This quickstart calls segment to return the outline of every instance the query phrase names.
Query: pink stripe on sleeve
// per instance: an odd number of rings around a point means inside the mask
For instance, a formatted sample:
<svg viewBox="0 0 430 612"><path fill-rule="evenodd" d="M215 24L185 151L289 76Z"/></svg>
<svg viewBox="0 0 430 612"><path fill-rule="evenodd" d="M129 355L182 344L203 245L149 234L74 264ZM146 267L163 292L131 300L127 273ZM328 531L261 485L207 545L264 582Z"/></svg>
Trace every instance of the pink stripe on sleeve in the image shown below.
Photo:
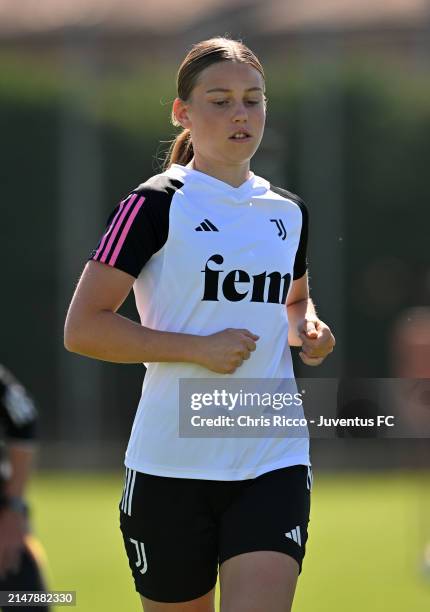
<svg viewBox="0 0 430 612"><path fill-rule="evenodd" d="M103 236L101 243L93 258L93 259L97 260L104 247L104 245L110 233L115 225L116 221L118 217L121 213L125 203L125 199L121 201L119 209L109 227Z"/></svg>
<svg viewBox="0 0 430 612"><path fill-rule="evenodd" d="M115 227L113 227L110 238L103 253L102 257L100 259L101 262L106 262L107 257L117 234L126 215L133 203L137 196L137 194L133 194L133 195L128 202L124 208L119 218L116 223Z"/></svg>
<svg viewBox="0 0 430 612"><path fill-rule="evenodd" d="M129 217L116 246L112 256L109 261L109 265L114 266L116 262L118 256L132 224L136 216L144 202L145 198L141 196L136 204L133 209Z"/></svg>

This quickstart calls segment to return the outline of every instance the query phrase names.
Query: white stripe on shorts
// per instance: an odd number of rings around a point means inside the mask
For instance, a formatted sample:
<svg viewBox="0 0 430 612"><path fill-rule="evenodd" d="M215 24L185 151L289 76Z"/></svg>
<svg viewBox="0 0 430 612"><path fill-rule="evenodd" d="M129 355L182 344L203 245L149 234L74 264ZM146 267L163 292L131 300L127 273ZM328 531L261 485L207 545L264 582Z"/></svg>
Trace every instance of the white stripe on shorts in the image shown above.
<svg viewBox="0 0 430 612"><path fill-rule="evenodd" d="M136 475L136 471L126 468L126 474L125 481L121 503L121 510L125 513L131 516L132 497L135 483Z"/></svg>
<svg viewBox="0 0 430 612"><path fill-rule="evenodd" d="M130 472L129 468L126 468L126 474L121 503L121 509L124 513L125 512L126 502L130 479Z"/></svg>
<svg viewBox="0 0 430 612"><path fill-rule="evenodd" d="M127 509L127 513L130 517L131 515L132 498L133 494L136 476L136 471L132 470L132 476L129 494Z"/></svg>
<svg viewBox="0 0 430 612"><path fill-rule="evenodd" d="M307 488L310 492L312 490L313 480L312 466L307 466Z"/></svg>

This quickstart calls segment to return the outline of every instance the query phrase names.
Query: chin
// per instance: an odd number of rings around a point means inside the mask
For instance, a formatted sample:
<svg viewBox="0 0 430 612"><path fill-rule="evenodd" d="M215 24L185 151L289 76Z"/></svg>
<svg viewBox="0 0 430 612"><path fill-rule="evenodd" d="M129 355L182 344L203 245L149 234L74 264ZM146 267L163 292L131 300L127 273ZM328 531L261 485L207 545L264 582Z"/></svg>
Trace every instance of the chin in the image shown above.
<svg viewBox="0 0 430 612"><path fill-rule="evenodd" d="M250 161L254 154L254 151L253 153L249 153L246 155L229 156L231 160L237 163L241 164L246 163Z"/></svg>

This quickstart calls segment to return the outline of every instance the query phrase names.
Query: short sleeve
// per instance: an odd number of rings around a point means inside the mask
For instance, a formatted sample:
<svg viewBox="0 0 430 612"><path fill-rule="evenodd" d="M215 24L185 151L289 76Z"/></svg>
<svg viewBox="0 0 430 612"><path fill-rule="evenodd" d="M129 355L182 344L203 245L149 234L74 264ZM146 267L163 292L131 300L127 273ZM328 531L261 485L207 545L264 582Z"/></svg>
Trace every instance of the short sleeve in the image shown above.
<svg viewBox="0 0 430 612"><path fill-rule="evenodd" d="M161 219L154 215L154 197L148 192L133 192L123 199L117 206L110 215L107 221L105 230L97 246L91 253L89 259L103 263L121 270L137 278L143 267L151 257L155 253L161 248L163 241L163 229Z"/></svg>
<svg viewBox="0 0 430 612"><path fill-rule="evenodd" d="M308 268L307 253L308 232L309 218L307 207L301 199L297 198L296 202L301 211L302 221L299 243L296 254L295 259L293 273L293 280L301 278L306 272Z"/></svg>
<svg viewBox="0 0 430 612"><path fill-rule="evenodd" d="M109 217L106 224L106 228L97 246L91 253L89 259L103 263L121 270L137 278L142 269L152 256L162 248L168 237L170 207L176 191L184 184L163 174L152 177L140 185L118 204Z"/></svg>

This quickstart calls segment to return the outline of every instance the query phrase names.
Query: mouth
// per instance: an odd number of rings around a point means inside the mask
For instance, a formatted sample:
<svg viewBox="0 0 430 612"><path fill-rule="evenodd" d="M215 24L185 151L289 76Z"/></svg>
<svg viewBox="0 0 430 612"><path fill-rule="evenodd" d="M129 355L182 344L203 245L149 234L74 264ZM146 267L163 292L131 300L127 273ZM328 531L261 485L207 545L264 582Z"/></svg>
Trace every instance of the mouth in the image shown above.
<svg viewBox="0 0 430 612"><path fill-rule="evenodd" d="M232 134L229 138L229 140L231 140L235 142L244 142L249 141L252 137L247 131L243 130L238 130Z"/></svg>

